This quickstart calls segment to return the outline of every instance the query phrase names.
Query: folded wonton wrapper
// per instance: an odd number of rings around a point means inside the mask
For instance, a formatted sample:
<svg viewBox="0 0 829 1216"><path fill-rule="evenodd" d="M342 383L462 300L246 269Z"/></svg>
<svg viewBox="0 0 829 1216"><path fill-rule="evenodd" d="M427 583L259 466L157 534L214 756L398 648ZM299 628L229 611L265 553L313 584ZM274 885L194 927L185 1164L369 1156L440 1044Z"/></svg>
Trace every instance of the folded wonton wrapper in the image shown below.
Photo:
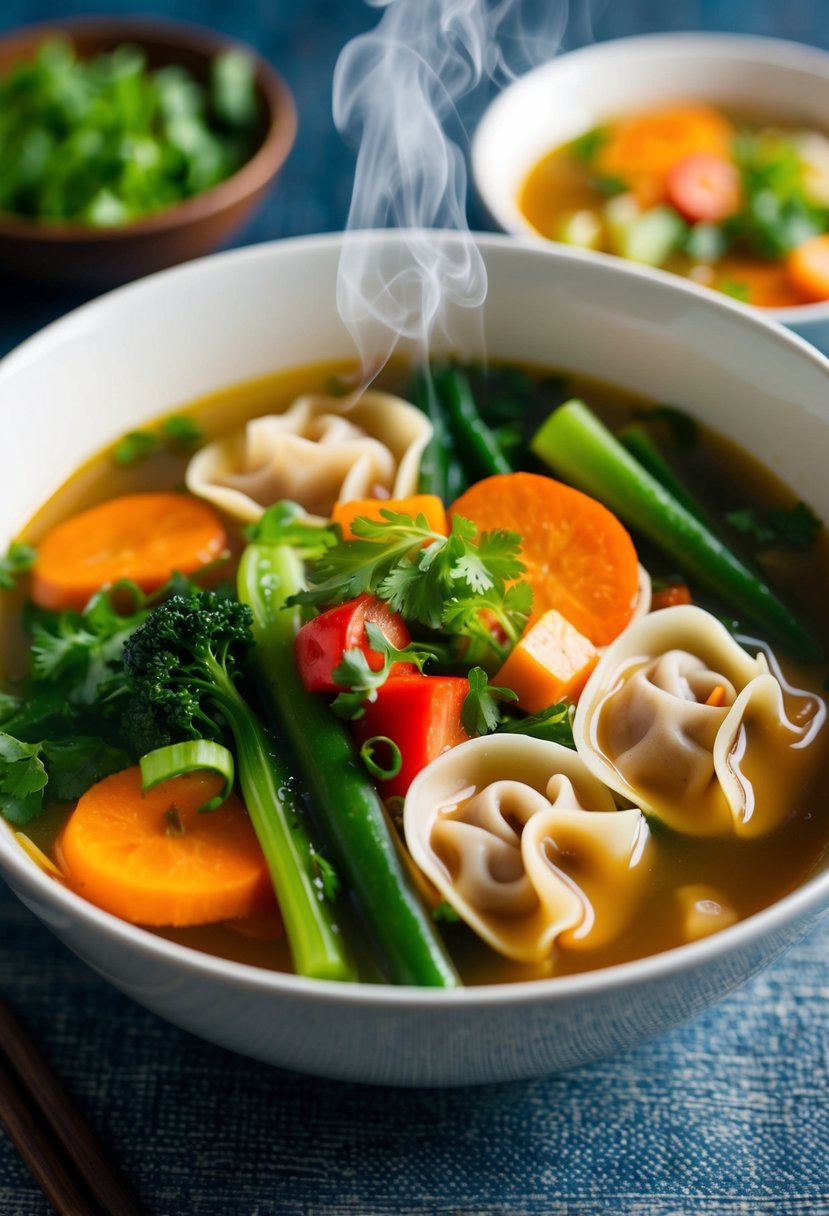
<svg viewBox="0 0 829 1216"><path fill-rule="evenodd" d="M574 752L555 743L505 733L473 740L445 752L418 775L406 795L404 822L407 845L416 864L456 912L485 942L502 954L521 963L539 963L549 958L555 948L588 949L604 946L625 928L645 889L648 872L649 833L639 810L617 811L611 793L592 776Z"/></svg>
<svg viewBox="0 0 829 1216"><path fill-rule="evenodd" d="M750 656L715 617L694 605L659 610L635 622L605 651L582 692L574 722L574 737L579 754L594 775L623 797L677 830L698 836L733 832L749 838L775 829L790 810L796 793L814 761L802 745L825 708L818 698L782 688L762 653ZM707 701L718 687L723 690L721 704L708 705Z"/></svg>
<svg viewBox="0 0 829 1216"><path fill-rule="evenodd" d="M246 522L257 522L268 505L283 500L296 502L318 523L327 520L336 502L384 495L400 499L416 492L421 456L433 433L432 425L423 413L403 399L384 392L366 391L357 402L323 395L300 396L284 413L252 418L242 431L209 444L193 455L186 472L187 488L233 517Z"/></svg>

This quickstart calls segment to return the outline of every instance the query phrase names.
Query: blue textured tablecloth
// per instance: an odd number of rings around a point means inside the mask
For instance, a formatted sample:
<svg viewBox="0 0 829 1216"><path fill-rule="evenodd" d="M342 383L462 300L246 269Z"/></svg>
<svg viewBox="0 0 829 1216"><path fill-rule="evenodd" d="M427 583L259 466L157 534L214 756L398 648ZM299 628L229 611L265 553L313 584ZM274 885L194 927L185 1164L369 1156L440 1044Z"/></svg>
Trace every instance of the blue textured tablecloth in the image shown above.
<svg viewBox="0 0 829 1216"><path fill-rule="evenodd" d="M230 1055L172 1028L117 993L75 959L4 890L0 894L0 981L86 1113L109 1144L154 1216L379 1216L394 1213L448 1213L464 1216L829 1216L829 923L733 997L679 1030L628 1055L547 1080L463 1091L382 1091L297 1077ZM378 11L354 0L168 0L140 5L140 9L212 25L256 44L285 75L296 95L301 120L298 142L269 205L239 237L240 243L343 227L347 212L352 161L330 119L330 80L337 53L348 37L375 24ZM707 28L772 34L829 46L829 6L822 0L599 0L574 2L569 43L655 30ZM0 283L0 353L77 302L77 298ZM50 1210L8 1143L0 1136L0 1216L40 1216ZM73 11L130 11L124 0L67 5L2 0L0 29ZM469 209L473 228L486 226L473 201Z"/></svg>

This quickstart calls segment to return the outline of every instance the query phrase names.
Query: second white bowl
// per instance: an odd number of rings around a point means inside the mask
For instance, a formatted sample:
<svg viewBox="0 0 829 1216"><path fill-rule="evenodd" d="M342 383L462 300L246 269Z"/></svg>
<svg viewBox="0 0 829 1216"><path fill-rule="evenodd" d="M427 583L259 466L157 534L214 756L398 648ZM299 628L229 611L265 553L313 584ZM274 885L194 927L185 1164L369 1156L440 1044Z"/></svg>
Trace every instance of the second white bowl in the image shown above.
<svg viewBox="0 0 829 1216"><path fill-rule="evenodd" d="M518 206L519 192L530 170L544 155L609 118L673 100L699 100L738 113L748 113L825 130L829 111L829 52L800 44L768 38L714 33L671 33L632 37L595 44L553 59L530 72L502 92L485 113L472 143L472 172L479 195L495 221L508 233L538 236ZM809 340L825 353L829 353L829 301L796 307L761 310Z"/></svg>

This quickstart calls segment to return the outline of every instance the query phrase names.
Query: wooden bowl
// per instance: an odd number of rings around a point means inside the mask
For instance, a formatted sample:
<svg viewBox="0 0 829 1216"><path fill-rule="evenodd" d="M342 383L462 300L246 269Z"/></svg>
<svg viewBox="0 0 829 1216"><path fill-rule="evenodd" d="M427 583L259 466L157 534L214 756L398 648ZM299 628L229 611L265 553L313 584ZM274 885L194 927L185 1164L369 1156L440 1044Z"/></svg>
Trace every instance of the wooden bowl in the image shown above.
<svg viewBox="0 0 829 1216"><path fill-rule="evenodd" d="M241 47L253 57L256 86L263 115L259 144L250 158L233 175L209 189L160 212L119 227L95 229L79 224L45 223L0 212L0 266L24 276L54 283L100 287L112 286L206 253L227 240L262 202L292 147L297 127L294 101L285 83L264 58L249 47ZM201 82L206 79L211 59L239 43L211 30L153 19L96 17L63 20L20 29L0 40L0 76L21 60L31 59L43 42L57 35L69 39L80 58L88 58L126 43L141 47L151 68L180 64Z"/></svg>

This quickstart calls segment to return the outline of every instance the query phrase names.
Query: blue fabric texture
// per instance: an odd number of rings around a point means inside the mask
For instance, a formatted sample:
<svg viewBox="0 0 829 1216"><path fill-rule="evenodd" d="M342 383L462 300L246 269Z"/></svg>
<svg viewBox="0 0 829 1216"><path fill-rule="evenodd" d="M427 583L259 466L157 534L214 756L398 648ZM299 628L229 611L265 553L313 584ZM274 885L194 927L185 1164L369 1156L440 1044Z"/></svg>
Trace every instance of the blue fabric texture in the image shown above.
<svg viewBox="0 0 829 1216"><path fill-rule="evenodd" d="M829 1216L829 924L825 920L800 945L730 998L678 1030L625 1055L552 1078L472 1090L424 1091L380 1090L303 1078L236 1057L178 1031L123 997L67 952L6 890L1 890L1 985L155 1216L373 1216L439 1213L475 1216ZM301 124L297 144L267 205L237 238L239 244L343 227L347 213L354 156L336 133L330 114L332 69L343 42L376 22L378 10L356 0L145 0L139 10L214 26L256 45L286 77L296 96ZM573 4L569 43L665 29L721 29L789 37L829 48L829 7L814 0L659 0L586 0ZM4 284L0 293L0 354L85 297L75 293ZM0 1212L5 1216L43 1216L51 1210L6 1140L0 1137ZM44 0L3 0L0 30L69 12L129 12L128 0L91 0L75 6ZM473 228L489 226L472 199L468 210Z"/></svg>

